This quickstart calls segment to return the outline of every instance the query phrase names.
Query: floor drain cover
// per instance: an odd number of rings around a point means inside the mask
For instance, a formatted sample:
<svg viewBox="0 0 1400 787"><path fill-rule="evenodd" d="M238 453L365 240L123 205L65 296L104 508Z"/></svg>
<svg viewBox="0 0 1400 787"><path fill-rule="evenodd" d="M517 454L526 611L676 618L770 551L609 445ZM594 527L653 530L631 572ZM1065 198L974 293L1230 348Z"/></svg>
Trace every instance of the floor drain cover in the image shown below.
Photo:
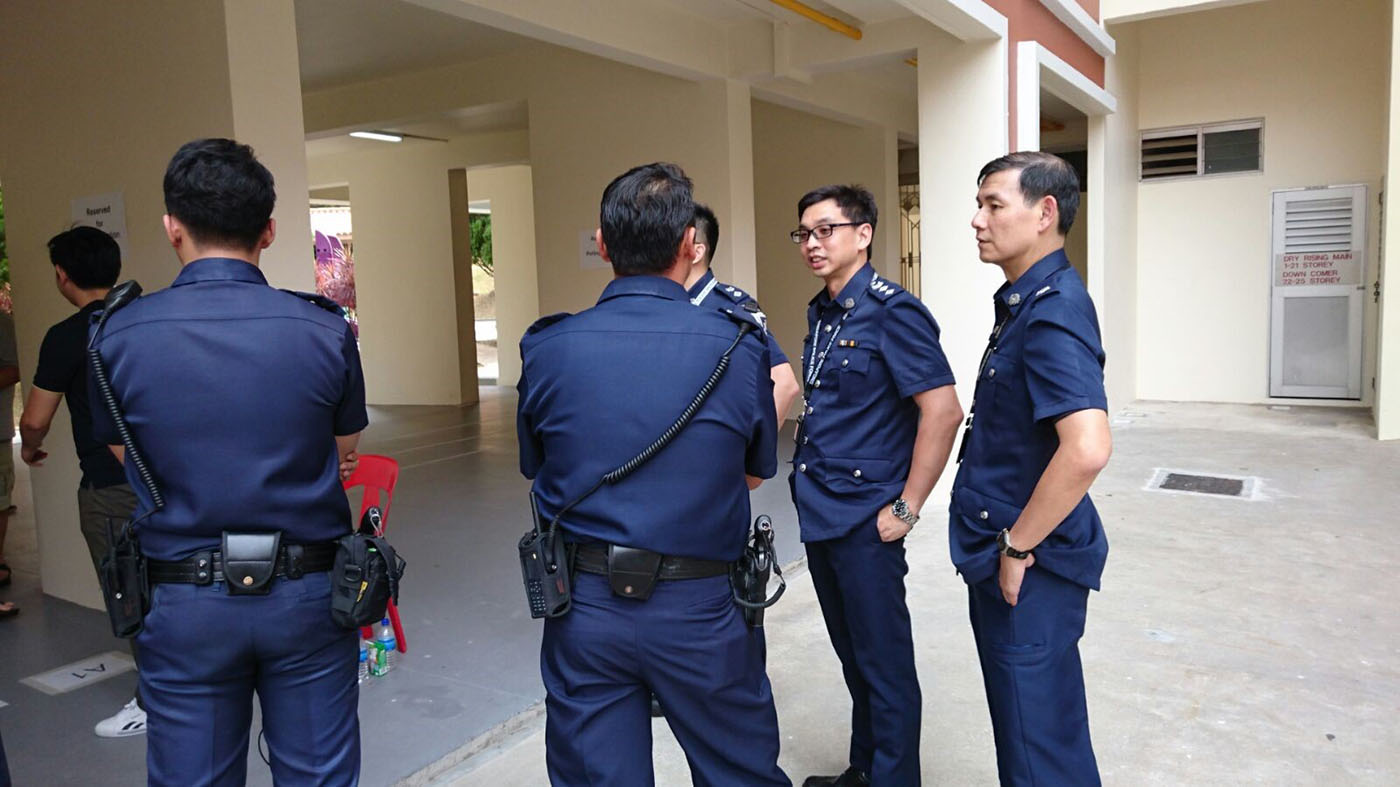
<svg viewBox="0 0 1400 787"><path fill-rule="evenodd" d="M1193 494L1235 498L1251 500L1258 499L1259 478L1250 476L1233 476L1158 468L1146 487L1147 490L1180 494Z"/></svg>
<svg viewBox="0 0 1400 787"><path fill-rule="evenodd" d="M1206 494L1234 496L1240 496L1244 488L1244 481L1239 479L1179 473L1168 473L1164 481L1158 487L1165 490L1191 492Z"/></svg>

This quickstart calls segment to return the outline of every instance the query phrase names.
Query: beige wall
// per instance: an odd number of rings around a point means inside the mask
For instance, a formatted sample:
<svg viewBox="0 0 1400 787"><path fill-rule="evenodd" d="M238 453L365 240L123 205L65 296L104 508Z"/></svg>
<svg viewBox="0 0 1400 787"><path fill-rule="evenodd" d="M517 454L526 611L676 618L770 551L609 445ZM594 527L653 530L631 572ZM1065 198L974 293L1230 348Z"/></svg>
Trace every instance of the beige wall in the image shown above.
<svg viewBox="0 0 1400 787"><path fill-rule="evenodd" d="M631 166L657 160L674 161L694 179L697 197L710 203L723 222L731 217L732 179L742 180L744 173L731 170L731 159L743 160L743 140L730 137L739 131L728 122L734 97L724 79L700 83L673 78L569 50L542 46L496 58L306 95L305 104L308 130L346 129L395 117L411 117L469 106L525 99L528 105L541 312L576 311L591 305L611 277L610 271L580 268L579 233L597 227L599 198L608 181ZM753 277L751 263L731 253L752 243L731 233L714 261L716 271L741 283ZM746 222L729 219L728 226L743 227Z"/></svg>
<svg viewBox="0 0 1400 787"><path fill-rule="evenodd" d="M880 211L875 251L876 266L897 273L898 235L892 246L884 227L899 224L898 204L883 198L886 180L886 146L882 129L852 126L762 101L753 101L754 198L757 228L758 290L772 332L792 361L800 379L802 343L806 333L806 309L809 301L820 289L823 283L809 272L787 233L797 226L796 204L803 194L815 187L832 183L860 183L873 190Z"/></svg>
<svg viewBox="0 0 1400 787"><path fill-rule="evenodd" d="M395 145L364 141L363 150L312 156L307 160L312 187L349 184L355 240L356 284L362 358L366 373L367 398L373 404L460 404L462 397L458 360L457 309L454 285L448 170L523 160L530 156L525 132L501 132L460 138L447 143L411 142Z"/></svg>
<svg viewBox="0 0 1400 787"><path fill-rule="evenodd" d="M1377 225L1376 197L1385 168L1388 3L1383 0L1357 0L1342 14L1331 4L1302 0L1275 1L1137 23L1140 56L1138 126L1142 129L1263 117L1264 172L1141 184L1138 194L1139 316L1139 397L1154 399L1265 403L1268 399L1271 189L1364 182L1369 188L1368 250L1364 281L1375 280ZM1376 329L1375 306L1366 297L1363 395L1370 402Z"/></svg>
<svg viewBox="0 0 1400 787"><path fill-rule="evenodd" d="M471 169L468 173L468 188L473 200L490 200L492 227L492 247L495 275L499 370L498 385L514 386L518 381L521 369L519 342L525 331L540 315L539 305L532 178L531 167L522 165Z"/></svg>
<svg viewBox="0 0 1400 787"><path fill-rule="evenodd" d="M268 104L254 106L240 99L266 85L264 73L248 65L248 51L239 43L230 48L229 36L255 12L262 16L261 56L274 63L296 62L290 0L265 0L237 5L216 0L155 0L139 4L115 4L98 0L70 0L60 12L43 0L8 0L0 5L0 182L4 183L7 232L22 375L32 377L39 343L47 327L73 312L55 291L44 243L70 223L70 201L77 197L120 191L125 199L127 241L123 277L139 279L149 291L167 286L179 269L162 231L162 175L171 155L183 143L198 137L247 135L267 158L282 189L289 179L298 193L283 192L284 204L300 205L300 219L289 217L293 240L284 239L267 254L273 284L304 287L312 280L310 246L295 237L306 233L305 182L287 151L302 145L301 114L289 110L280 93ZM45 443L51 459L32 473L43 587L46 593L91 606L101 602L77 525L75 494L79 476L66 414L62 408ZM294 95L299 92L295 67L280 79ZM290 262L299 257L305 262L303 274Z"/></svg>

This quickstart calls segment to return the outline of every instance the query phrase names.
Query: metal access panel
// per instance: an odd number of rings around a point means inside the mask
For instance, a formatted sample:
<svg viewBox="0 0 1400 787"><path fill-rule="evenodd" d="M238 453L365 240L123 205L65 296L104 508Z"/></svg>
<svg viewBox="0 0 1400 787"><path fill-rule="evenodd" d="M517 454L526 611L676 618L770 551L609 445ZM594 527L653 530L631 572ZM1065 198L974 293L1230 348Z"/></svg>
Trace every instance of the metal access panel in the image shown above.
<svg viewBox="0 0 1400 787"><path fill-rule="evenodd" d="M1361 399L1362 384L1362 329L1366 242L1366 186L1347 186L1273 192L1271 260L1272 286L1270 361L1270 397Z"/></svg>

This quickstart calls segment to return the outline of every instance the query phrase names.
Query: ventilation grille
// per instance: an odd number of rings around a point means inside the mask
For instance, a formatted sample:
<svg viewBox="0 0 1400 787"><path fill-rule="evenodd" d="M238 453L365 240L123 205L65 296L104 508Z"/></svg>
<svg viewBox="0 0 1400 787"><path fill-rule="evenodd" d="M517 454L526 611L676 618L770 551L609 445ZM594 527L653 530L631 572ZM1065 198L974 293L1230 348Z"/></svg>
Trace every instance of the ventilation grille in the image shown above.
<svg viewBox="0 0 1400 787"><path fill-rule="evenodd" d="M1348 196L1311 199L1301 198L1291 200L1285 204L1284 230L1284 253L1289 254L1351 251L1354 219L1352 198Z"/></svg>
<svg viewBox="0 0 1400 787"><path fill-rule="evenodd" d="M1150 138L1143 138L1142 145L1141 179L1146 180L1187 175L1196 175L1199 171L1199 134L1195 130L1188 134Z"/></svg>

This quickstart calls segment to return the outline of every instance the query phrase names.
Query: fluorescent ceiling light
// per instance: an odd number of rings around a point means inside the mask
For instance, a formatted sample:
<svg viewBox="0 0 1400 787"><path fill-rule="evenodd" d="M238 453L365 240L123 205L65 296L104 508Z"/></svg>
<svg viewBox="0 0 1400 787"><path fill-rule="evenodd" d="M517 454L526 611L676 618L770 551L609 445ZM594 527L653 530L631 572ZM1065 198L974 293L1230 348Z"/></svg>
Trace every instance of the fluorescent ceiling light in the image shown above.
<svg viewBox="0 0 1400 787"><path fill-rule="evenodd" d="M349 136L357 138L396 143L402 141L403 136L398 134L375 131L356 131L349 132Z"/></svg>

